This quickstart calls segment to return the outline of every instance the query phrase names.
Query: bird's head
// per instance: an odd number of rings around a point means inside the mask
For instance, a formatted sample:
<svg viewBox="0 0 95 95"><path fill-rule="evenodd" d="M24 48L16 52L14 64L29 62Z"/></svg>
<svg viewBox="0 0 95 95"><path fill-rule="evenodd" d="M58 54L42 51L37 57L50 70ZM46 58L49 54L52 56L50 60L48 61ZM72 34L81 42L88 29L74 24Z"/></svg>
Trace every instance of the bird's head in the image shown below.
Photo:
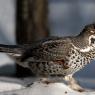
<svg viewBox="0 0 95 95"><path fill-rule="evenodd" d="M85 39L89 41L89 45L91 45L95 46L95 24L88 24L90 25L86 25L80 34L81 36L85 38Z"/></svg>

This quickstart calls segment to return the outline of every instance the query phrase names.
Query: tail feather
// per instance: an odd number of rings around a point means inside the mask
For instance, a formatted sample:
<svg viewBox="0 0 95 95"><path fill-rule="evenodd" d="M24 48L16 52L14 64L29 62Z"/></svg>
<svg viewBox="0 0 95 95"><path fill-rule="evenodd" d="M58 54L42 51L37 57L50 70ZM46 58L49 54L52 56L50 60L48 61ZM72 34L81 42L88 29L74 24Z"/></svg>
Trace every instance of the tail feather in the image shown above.
<svg viewBox="0 0 95 95"><path fill-rule="evenodd" d="M20 62L24 52L25 52L25 51L27 47L26 48L23 44L22 46L16 45L8 45L0 44L0 52L3 52L8 54L8 56L15 60L17 64L18 64L23 67L28 67L26 63L25 64L21 62Z"/></svg>
<svg viewBox="0 0 95 95"><path fill-rule="evenodd" d="M0 44L0 52L9 53L19 54L23 53L25 49L22 47L15 45L8 45Z"/></svg>

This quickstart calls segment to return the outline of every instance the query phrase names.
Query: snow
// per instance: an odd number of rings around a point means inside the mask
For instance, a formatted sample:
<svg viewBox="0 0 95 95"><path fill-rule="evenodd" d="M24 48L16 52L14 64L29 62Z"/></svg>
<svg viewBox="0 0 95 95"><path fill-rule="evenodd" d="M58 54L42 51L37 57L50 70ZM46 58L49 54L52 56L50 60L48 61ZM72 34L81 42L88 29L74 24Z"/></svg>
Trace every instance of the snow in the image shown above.
<svg viewBox="0 0 95 95"><path fill-rule="evenodd" d="M19 79L13 78L1 77L0 80L0 95L95 95L95 93L94 89L85 90L85 92L79 92L75 91L70 88L65 84L61 82L59 83L53 83L47 84L40 82L42 81L37 81L33 82L33 84L29 87L25 87L23 82L27 82L26 83L28 82L25 80L28 80L29 82L30 78L29 77L29 81L28 78L26 79ZM85 84L87 84L93 82L95 86L95 80L85 79L81 80L83 79L80 79L80 82L86 86ZM84 80L86 80L85 82L84 84ZM33 80L35 79L30 79L32 80Z"/></svg>
<svg viewBox="0 0 95 95"><path fill-rule="evenodd" d="M2 82L0 82L0 92L5 91L12 91L10 90L20 89L21 87L21 85L14 83Z"/></svg>

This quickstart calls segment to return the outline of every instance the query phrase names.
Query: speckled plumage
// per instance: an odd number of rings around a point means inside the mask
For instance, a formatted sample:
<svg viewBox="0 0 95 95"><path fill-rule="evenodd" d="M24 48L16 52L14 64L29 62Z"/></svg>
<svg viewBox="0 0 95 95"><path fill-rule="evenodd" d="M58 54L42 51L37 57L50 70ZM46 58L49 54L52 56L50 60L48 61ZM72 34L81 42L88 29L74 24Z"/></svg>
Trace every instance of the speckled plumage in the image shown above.
<svg viewBox="0 0 95 95"><path fill-rule="evenodd" d="M25 66L31 69L34 74L46 76L64 76L74 73L79 70L83 68L81 67L84 67L89 61L88 57L87 59L86 56L85 57L84 52L83 54L77 50L73 47L71 41L69 44L65 43L65 40L62 41L62 46L59 40L58 42L60 43L56 44L57 45L49 48L51 49L47 49L45 46L45 43L44 46L43 45L44 49L42 47L42 51L41 49L37 49L37 52L35 48L32 54L36 55L35 56L31 58L31 57L25 59L25 56L24 59L22 56L22 60L23 58L24 60L21 61L25 63L23 64L27 64L23 66ZM64 47L64 51L63 49ZM66 41L67 43L67 40ZM46 44L47 46L47 43Z"/></svg>
<svg viewBox="0 0 95 95"><path fill-rule="evenodd" d="M90 63L91 60L95 58L95 24L91 24L86 26L85 27L81 33L79 35L71 37L55 37L49 38L45 40L43 40L31 45L15 46L17 47L13 46L13 47L9 45L0 45L0 51L6 52L14 58L21 66L29 68L34 74L41 76L66 76L72 74L73 74L84 67L86 64ZM15 54L17 53L18 55Z"/></svg>

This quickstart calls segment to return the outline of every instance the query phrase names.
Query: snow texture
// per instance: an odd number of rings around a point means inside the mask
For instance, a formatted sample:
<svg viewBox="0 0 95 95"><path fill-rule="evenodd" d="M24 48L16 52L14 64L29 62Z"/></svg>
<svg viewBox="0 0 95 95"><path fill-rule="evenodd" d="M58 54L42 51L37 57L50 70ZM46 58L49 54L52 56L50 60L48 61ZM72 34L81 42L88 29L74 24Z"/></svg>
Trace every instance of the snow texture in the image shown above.
<svg viewBox="0 0 95 95"><path fill-rule="evenodd" d="M47 84L40 82L42 81L37 81L33 83L30 87L24 87L24 85L22 85L22 81L24 82L26 81L27 83L27 81L23 79L24 80L19 79L9 78L0 78L0 95L95 95L95 93L94 89L87 90L84 92L78 92L71 89L66 85L63 83L53 83ZM93 80L89 80L85 81L84 85L89 83L89 84L93 82L94 82L94 86L95 84L95 80L91 81ZM83 85L84 80L87 80L85 79L82 80L81 78L82 81L81 82Z"/></svg>

